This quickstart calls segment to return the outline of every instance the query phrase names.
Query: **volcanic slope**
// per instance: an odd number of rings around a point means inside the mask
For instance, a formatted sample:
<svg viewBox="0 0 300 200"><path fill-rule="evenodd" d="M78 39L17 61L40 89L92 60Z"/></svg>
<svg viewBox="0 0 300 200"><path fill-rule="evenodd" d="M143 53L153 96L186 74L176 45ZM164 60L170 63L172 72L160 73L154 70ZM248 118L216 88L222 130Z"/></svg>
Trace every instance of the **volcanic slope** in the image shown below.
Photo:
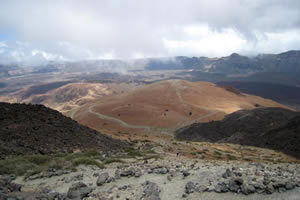
<svg viewBox="0 0 300 200"><path fill-rule="evenodd" d="M13 93L9 94L5 96L0 96L0 101L11 103L23 103L42 104L46 106L59 111L65 113L80 106L93 101L104 96L118 94L124 92L133 87L133 86L126 84L116 84L112 83L106 84L97 83L81 82L72 83L64 82L51 82L53 83L40 84L19 90Z"/></svg>
<svg viewBox="0 0 300 200"><path fill-rule="evenodd" d="M124 143L118 140L113 139L87 127L79 124L75 121L63 115L57 111L47 108L41 105L12 104L6 103L0 103L0 159L10 155L37 154L45 154L59 152L66 152L81 151L93 149L101 151L118 151L125 147Z"/></svg>
<svg viewBox="0 0 300 200"><path fill-rule="evenodd" d="M136 89L126 94L104 97L92 104L86 105L72 113L72 117L79 122L90 127L110 133L134 133L145 131L149 133L157 132L170 134L179 128L195 122L206 122L214 120L219 120L223 119L225 115L241 109L252 109L258 107L286 107L276 102L259 97L242 93L232 88L225 88L219 87L212 83L206 82L192 82L180 80L169 80L159 82Z"/></svg>
<svg viewBox="0 0 300 200"><path fill-rule="evenodd" d="M226 116L224 120L205 123L196 123L178 130L176 135L177 139L204 142L230 143L274 149L299 158L300 156L300 112L295 112L290 110L279 108L258 108L251 110L243 110L235 112Z"/></svg>

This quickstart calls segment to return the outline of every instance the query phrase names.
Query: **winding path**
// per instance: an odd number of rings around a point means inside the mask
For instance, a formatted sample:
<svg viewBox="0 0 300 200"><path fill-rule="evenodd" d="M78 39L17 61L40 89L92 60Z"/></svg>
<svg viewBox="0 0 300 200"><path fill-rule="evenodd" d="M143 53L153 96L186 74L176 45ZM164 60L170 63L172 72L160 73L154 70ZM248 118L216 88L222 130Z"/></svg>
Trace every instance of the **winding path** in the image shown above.
<svg viewBox="0 0 300 200"><path fill-rule="evenodd" d="M186 110L187 105L191 105L198 108L211 111L207 114L202 116L192 121L180 123L179 127L178 125L175 127L179 128L183 126L188 125L192 123L198 122L201 120L219 113L219 111L214 110L212 111L204 107L197 105L189 103L184 102L181 92L183 88L184 89L180 82L180 80L173 80L171 81L170 82L171 86L173 86L176 92L177 97L178 97L180 102L185 109ZM163 131L164 130L171 130L174 128L157 128L149 126L143 125L136 125L130 124L117 118L102 114L98 112L96 112L92 109L97 105L92 105L88 107L88 112L96 116L101 119L111 121L120 124L120 126L127 128L140 129L144 129L148 131L155 129ZM77 113L78 109L79 108L75 108L71 113L70 117L73 118L76 113Z"/></svg>

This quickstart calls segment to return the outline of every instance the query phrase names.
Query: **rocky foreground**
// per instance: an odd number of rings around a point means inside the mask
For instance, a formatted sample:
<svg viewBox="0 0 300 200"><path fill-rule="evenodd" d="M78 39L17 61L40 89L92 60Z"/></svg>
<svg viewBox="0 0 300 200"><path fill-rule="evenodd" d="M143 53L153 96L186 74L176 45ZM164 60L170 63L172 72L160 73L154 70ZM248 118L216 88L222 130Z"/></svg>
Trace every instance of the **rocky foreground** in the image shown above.
<svg viewBox="0 0 300 200"><path fill-rule="evenodd" d="M77 172L73 172L65 170L54 170L31 176L24 180L24 177L6 176L1 176L0 181L0 199L78 199L142 199L146 200L203 199L293 199L299 199L300 195L300 164L267 164L215 161L209 162L177 157L168 158L156 160L140 161L129 159L124 163L112 163L105 169L83 166L79 167Z"/></svg>

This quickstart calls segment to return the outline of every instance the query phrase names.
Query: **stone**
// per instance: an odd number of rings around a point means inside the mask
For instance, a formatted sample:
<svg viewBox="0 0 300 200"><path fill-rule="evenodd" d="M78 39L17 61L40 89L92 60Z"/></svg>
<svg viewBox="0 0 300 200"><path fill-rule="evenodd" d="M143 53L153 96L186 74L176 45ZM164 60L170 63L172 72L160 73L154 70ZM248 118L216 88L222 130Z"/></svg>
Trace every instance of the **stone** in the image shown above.
<svg viewBox="0 0 300 200"><path fill-rule="evenodd" d="M231 177L233 174L231 170L230 169L226 169L225 173L223 173L222 177L226 179L229 177Z"/></svg>
<svg viewBox="0 0 300 200"><path fill-rule="evenodd" d="M184 177L186 177L190 175L190 174L187 170L183 170L182 173Z"/></svg>
<svg viewBox="0 0 300 200"><path fill-rule="evenodd" d="M142 172L141 169L138 168L135 172L134 176L137 177L138 177L142 176Z"/></svg>
<svg viewBox="0 0 300 200"><path fill-rule="evenodd" d="M193 182L189 181L185 186L185 193L189 194L194 192L196 188L196 186Z"/></svg>
<svg viewBox="0 0 300 200"><path fill-rule="evenodd" d="M241 187L241 192L246 195L254 193L256 190L254 186L253 185L243 184Z"/></svg>
<svg viewBox="0 0 300 200"><path fill-rule="evenodd" d="M85 197L88 197L88 193L89 195L93 190L92 188L88 187L85 183L81 182L80 182L73 184L69 189L67 195L68 198L71 199L81 199Z"/></svg>
<svg viewBox="0 0 300 200"><path fill-rule="evenodd" d="M153 171L153 173L160 174L167 174L168 173L168 169L164 167L160 168L155 168L151 171Z"/></svg>
<svg viewBox="0 0 300 200"><path fill-rule="evenodd" d="M228 189L232 192L236 192L237 193L239 191L240 187L233 179L231 179L228 184Z"/></svg>
<svg viewBox="0 0 300 200"><path fill-rule="evenodd" d="M198 192L204 192L208 191L208 187L207 187L203 185L199 186L196 188L197 193Z"/></svg>
<svg viewBox="0 0 300 200"><path fill-rule="evenodd" d="M285 186L286 190L290 190L295 188L296 187L296 183L292 181L288 181L290 182L287 182Z"/></svg>
<svg viewBox="0 0 300 200"><path fill-rule="evenodd" d="M260 194L264 192L266 187L264 184L256 182L252 183L252 184L255 188L256 189L256 193L259 193Z"/></svg>
<svg viewBox="0 0 300 200"><path fill-rule="evenodd" d="M160 200L160 196L159 195L161 191L160 190L157 184L152 182L147 181L142 185L144 185L145 189L144 187L144 192L143 199L146 200Z"/></svg>
<svg viewBox="0 0 300 200"><path fill-rule="evenodd" d="M283 187L279 187L278 190L279 193L286 192L286 189Z"/></svg>
<svg viewBox="0 0 300 200"><path fill-rule="evenodd" d="M225 183L218 183L215 187L214 191L218 193L223 193L228 192L228 188Z"/></svg>
<svg viewBox="0 0 300 200"><path fill-rule="evenodd" d="M98 186L102 186L105 182L106 183L109 178L109 174L106 172L104 173L102 173L98 178L96 182L97 187Z"/></svg>
<svg viewBox="0 0 300 200"><path fill-rule="evenodd" d="M134 176L135 172L134 168L131 168L123 170L120 174L120 176Z"/></svg>
<svg viewBox="0 0 300 200"><path fill-rule="evenodd" d="M275 190L272 184L268 184L265 189L266 193L266 194L270 194L274 193Z"/></svg>
<svg viewBox="0 0 300 200"><path fill-rule="evenodd" d="M20 184L10 183L7 185L7 188L12 192L20 192L21 191L21 187L22 187Z"/></svg>
<svg viewBox="0 0 300 200"><path fill-rule="evenodd" d="M50 200L54 200L59 197L59 193L55 191L50 191L47 195L48 199Z"/></svg>
<svg viewBox="0 0 300 200"><path fill-rule="evenodd" d="M126 185L120 187L117 189L121 190L125 190L129 187Z"/></svg>
<svg viewBox="0 0 300 200"><path fill-rule="evenodd" d="M99 175L99 173L97 172L93 174L94 177L98 177Z"/></svg>

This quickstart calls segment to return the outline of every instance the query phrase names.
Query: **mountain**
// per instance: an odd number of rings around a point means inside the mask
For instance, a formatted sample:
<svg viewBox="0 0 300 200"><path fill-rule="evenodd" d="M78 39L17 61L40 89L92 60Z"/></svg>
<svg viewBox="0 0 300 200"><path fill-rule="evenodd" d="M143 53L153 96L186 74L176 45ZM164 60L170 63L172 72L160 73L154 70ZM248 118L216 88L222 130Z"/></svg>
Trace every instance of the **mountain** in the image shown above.
<svg viewBox="0 0 300 200"><path fill-rule="evenodd" d="M146 65L144 69L153 70L182 69L191 69L214 73L235 74L257 73L260 72L300 72L300 51L291 50L293 51L284 52L279 54L261 54L254 57L250 57L244 56L234 53L226 57L215 58L199 57L182 57L182 56L166 59L150 59Z"/></svg>
<svg viewBox="0 0 300 200"><path fill-rule="evenodd" d="M299 158L300 152L300 113L281 108L259 108L251 110L241 110L228 115L221 121L214 121L206 123L196 123L181 129L177 133L176 138L182 140L199 141L204 142L229 143L269 148L277 150Z"/></svg>
<svg viewBox="0 0 300 200"><path fill-rule="evenodd" d="M263 67L264 71L281 72L300 72L300 51L299 51L291 50L293 51L289 51L278 54L266 54L258 55L258 56L254 58L254 60L257 64L258 65Z"/></svg>
<svg viewBox="0 0 300 200"><path fill-rule="evenodd" d="M2 159L9 155L38 154L46 154L58 152L64 152L83 151L91 149L95 149L101 151L117 151L121 149L126 145L122 142L108 137L96 131L81 125L69 118L56 111L41 105L19 104L0 103L0 159Z"/></svg>
<svg viewBox="0 0 300 200"><path fill-rule="evenodd" d="M252 109L258 107L278 107L287 108L287 107L273 101L259 97L246 94L239 91L231 87L220 87L212 83L206 82L192 82L180 80L168 80L154 83L134 90L125 94L105 97L99 99L90 104L81 107L73 112L69 113L72 118L83 124L98 130L114 132L122 131L129 132L143 132L144 130L154 132L156 128L167 132L175 130L175 129L194 122L205 122L213 120L220 120L227 114L234 112L241 109Z"/></svg>
<svg viewBox="0 0 300 200"><path fill-rule="evenodd" d="M282 104L287 105L295 109L300 109L300 87L273 83L259 82L245 82L242 81L238 82L221 82L217 84L220 85L229 85L245 93L255 95L274 100Z"/></svg>

